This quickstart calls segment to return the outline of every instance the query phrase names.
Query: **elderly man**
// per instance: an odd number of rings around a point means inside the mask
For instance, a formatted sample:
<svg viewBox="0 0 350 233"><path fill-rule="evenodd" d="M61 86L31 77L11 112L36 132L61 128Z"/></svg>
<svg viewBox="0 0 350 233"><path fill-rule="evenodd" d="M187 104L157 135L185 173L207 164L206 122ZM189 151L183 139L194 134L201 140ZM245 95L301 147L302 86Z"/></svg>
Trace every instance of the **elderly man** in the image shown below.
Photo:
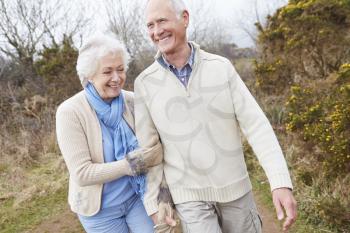
<svg viewBox="0 0 350 233"><path fill-rule="evenodd" d="M147 189L144 201L145 209L157 224L158 218L158 198L160 190L165 190L161 186L163 173L185 232L211 233L218 232L238 232L242 233L261 232L261 221L257 211L252 194L252 188L244 159L240 131L241 130L257 156L268 177L277 214L279 220L283 219L285 210L286 216L282 229L287 230L296 219L296 202L292 193L292 184L285 160L278 142L271 126L264 114L242 81L228 59L203 51L197 43L187 41L186 32L189 22L189 13L182 0L149 0L147 4L146 19L149 36L158 49L155 62L140 74L135 83L135 101L136 133L140 146L151 147L161 141L164 151L164 163L152 168L147 175Z"/></svg>

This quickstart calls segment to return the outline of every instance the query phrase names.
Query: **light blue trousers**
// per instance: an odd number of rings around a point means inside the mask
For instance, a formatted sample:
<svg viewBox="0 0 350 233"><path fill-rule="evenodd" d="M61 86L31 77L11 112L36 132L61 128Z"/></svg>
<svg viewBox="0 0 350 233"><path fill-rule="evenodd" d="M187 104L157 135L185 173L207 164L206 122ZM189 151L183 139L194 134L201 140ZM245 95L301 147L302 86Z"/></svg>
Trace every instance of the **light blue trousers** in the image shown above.
<svg viewBox="0 0 350 233"><path fill-rule="evenodd" d="M128 232L137 233L153 233L153 223L151 219L147 214L140 198L136 195L135 195L122 204L114 207L110 207L105 209L100 210L96 215L88 217L80 215L78 215L80 221L84 228L87 233L130 233Z"/></svg>

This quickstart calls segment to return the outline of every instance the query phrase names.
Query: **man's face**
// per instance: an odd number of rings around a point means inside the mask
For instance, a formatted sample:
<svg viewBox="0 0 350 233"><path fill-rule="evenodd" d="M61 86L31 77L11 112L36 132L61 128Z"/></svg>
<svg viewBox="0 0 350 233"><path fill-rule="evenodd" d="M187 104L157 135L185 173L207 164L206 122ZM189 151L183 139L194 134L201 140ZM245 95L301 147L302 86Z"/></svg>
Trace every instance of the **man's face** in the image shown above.
<svg viewBox="0 0 350 233"><path fill-rule="evenodd" d="M170 55L179 51L179 49L183 48L187 41L186 38L186 27L188 23L188 14L187 10L182 13L180 18L177 18L176 14L169 0L150 0L147 6L146 14L146 18L148 33L150 37L153 42L157 47L162 54L166 55Z"/></svg>

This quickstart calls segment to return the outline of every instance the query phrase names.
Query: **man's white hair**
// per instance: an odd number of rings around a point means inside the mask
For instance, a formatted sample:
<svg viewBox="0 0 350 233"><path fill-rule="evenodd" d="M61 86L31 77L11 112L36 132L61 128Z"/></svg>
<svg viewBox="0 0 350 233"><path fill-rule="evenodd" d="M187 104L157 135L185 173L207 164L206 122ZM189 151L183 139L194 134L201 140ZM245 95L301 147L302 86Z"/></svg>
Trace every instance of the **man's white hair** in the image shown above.
<svg viewBox="0 0 350 233"><path fill-rule="evenodd" d="M187 10L187 8L183 0L169 0L171 3L178 18L180 18L182 13L183 13L183 11Z"/></svg>
<svg viewBox="0 0 350 233"><path fill-rule="evenodd" d="M177 18L181 18L181 13L182 15L183 11L188 10L183 0L169 0L170 4L171 3L175 13L176 13ZM148 0L147 3L150 1L151 0Z"/></svg>
<svg viewBox="0 0 350 233"><path fill-rule="evenodd" d="M82 85L85 88L89 80L97 71L99 64L101 58L109 54L111 54L115 56L120 55L122 56L124 66L126 71L128 67L130 56L124 44L110 33L99 33L87 39L86 41L79 50L79 53L77 61L76 70Z"/></svg>

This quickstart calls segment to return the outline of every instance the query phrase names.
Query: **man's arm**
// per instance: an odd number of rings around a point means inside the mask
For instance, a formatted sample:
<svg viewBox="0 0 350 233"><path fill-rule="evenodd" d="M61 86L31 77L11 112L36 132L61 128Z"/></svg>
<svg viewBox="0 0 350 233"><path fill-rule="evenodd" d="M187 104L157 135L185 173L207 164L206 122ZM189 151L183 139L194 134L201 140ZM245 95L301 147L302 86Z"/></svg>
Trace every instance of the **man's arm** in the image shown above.
<svg viewBox="0 0 350 233"><path fill-rule="evenodd" d="M146 96L146 91L141 80L138 78L135 82L135 100L135 120L136 134L138 141L140 147L145 148L149 148L160 143L159 135L151 116L149 110L147 106L147 101L150 101L147 95ZM163 164L160 164L149 169L147 176L146 182L147 182L146 188L146 192L144 198L144 205L148 215L152 215L158 212L158 196L163 173Z"/></svg>
<svg viewBox="0 0 350 233"><path fill-rule="evenodd" d="M279 220L284 219L283 208L286 210L287 218L283 227L285 231L296 219L296 202L292 193L292 184L286 162L284 157L282 151L272 127L267 118L239 76L230 62L228 61L229 70L228 71L232 100L237 120L242 131L251 146L264 170L269 180L270 186L273 194L273 198Z"/></svg>

